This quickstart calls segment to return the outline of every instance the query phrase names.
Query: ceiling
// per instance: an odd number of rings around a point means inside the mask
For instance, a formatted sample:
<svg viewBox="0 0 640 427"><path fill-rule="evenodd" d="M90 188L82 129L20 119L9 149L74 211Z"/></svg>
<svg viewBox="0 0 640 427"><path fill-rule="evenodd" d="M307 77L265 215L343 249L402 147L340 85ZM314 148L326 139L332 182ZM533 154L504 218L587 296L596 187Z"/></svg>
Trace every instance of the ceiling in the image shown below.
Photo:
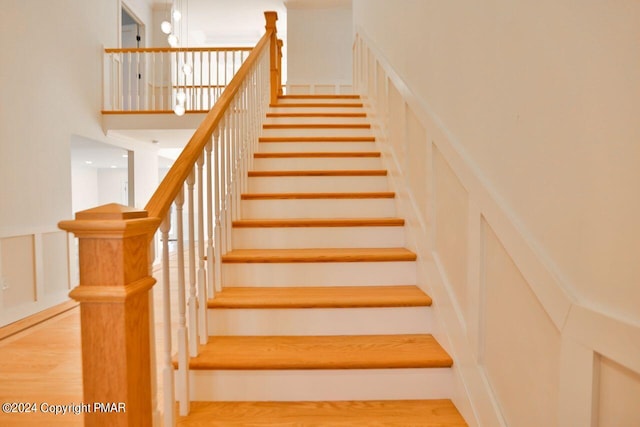
<svg viewBox="0 0 640 427"><path fill-rule="evenodd" d="M185 18L183 31L188 29L189 46L218 46L233 45L248 46L255 45L264 32L265 21L263 12L271 10L278 12L278 30L280 38L286 39L286 9L284 5L284 0L176 0L177 5L182 8ZM172 1L162 0L153 0L153 5L164 6L170 5Z"/></svg>

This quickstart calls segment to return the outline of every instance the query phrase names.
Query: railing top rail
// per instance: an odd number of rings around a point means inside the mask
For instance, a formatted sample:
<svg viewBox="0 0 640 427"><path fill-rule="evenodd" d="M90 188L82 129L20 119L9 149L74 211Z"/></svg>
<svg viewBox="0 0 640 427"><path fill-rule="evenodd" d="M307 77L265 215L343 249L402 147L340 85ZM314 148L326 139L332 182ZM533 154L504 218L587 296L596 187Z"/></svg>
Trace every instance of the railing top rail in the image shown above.
<svg viewBox="0 0 640 427"><path fill-rule="evenodd" d="M153 48L104 48L105 53L148 53L189 52L217 52L240 51L252 51L255 47L200 47L182 48L160 47Z"/></svg>
<svg viewBox="0 0 640 427"><path fill-rule="evenodd" d="M224 91L221 96L195 132L174 164L154 193L145 208L151 218L164 218L169 210L171 204L179 193L181 186L188 177L214 131L218 125L252 67L256 62L274 35L276 29L267 27L267 31L257 44Z"/></svg>

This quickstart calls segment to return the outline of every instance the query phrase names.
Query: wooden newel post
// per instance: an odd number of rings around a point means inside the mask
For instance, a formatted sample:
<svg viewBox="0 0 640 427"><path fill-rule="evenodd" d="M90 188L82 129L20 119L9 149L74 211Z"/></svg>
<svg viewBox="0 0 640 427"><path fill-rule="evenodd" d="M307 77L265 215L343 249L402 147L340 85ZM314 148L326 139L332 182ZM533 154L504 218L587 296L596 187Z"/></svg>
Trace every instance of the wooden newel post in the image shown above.
<svg viewBox="0 0 640 427"><path fill-rule="evenodd" d="M278 44L276 24L277 19L277 12L273 11L266 11L265 13L266 24L265 28L267 32L272 31L270 43L270 104L276 104L278 97L278 95L281 91L281 87L280 83L281 77L279 44Z"/></svg>
<svg viewBox="0 0 640 427"><path fill-rule="evenodd" d="M76 213L76 220L59 222L59 227L76 235L79 239L80 284L69 293L72 298L80 302L83 375L83 403L88 406L84 409L85 426L150 426L152 422L151 374L149 300L149 291L156 281L149 274L149 240L159 225L159 219L147 218L147 212L115 204L111 204Z"/></svg>

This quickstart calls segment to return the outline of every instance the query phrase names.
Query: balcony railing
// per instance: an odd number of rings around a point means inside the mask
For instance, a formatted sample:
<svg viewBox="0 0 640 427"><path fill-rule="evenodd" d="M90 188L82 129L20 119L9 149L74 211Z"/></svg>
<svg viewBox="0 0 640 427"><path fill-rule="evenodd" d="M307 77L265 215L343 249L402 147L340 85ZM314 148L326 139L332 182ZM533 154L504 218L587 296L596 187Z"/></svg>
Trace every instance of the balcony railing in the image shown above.
<svg viewBox="0 0 640 427"><path fill-rule="evenodd" d="M180 93L184 94L186 111L208 111L220 97L224 89L230 82L252 50L252 47L226 47L224 48L145 48L105 49L104 60L104 111L131 112L158 111L169 111L173 109Z"/></svg>

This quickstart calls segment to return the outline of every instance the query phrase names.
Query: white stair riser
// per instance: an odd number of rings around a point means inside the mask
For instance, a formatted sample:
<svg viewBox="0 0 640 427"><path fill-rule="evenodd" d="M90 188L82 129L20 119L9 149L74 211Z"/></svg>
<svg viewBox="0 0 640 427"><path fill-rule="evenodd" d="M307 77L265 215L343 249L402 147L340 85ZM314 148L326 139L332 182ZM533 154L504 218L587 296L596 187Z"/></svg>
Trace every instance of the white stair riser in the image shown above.
<svg viewBox="0 0 640 427"><path fill-rule="evenodd" d="M252 177L248 179L248 192L253 193L310 192L334 192L338 189L345 192L381 192L388 191L388 181L387 176L286 176L284 177Z"/></svg>
<svg viewBox="0 0 640 427"><path fill-rule="evenodd" d="M369 137L373 136L371 129L367 128L312 128L308 129L304 128L277 128L273 129L267 128L263 128L261 134L264 137L322 137L326 136L333 137Z"/></svg>
<svg viewBox="0 0 640 427"><path fill-rule="evenodd" d="M208 309L208 335L233 335L258 336L289 335L293 336L314 335L359 335L382 334L420 334L433 332L432 326L431 311L429 307L392 307L388 308L338 308L264 309Z"/></svg>
<svg viewBox="0 0 640 427"><path fill-rule="evenodd" d="M362 103L361 99L355 98L348 98L340 97L336 98L328 97L324 97L320 98L316 97L311 98L298 97L288 98L284 97L277 100L278 104L299 104L303 103L322 104L345 104Z"/></svg>
<svg viewBox="0 0 640 427"><path fill-rule="evenodd" d="M402 226L388 227L378 226L376 227L281 227L239 228L233 229L233 245L235 249L278 249L319 248L386 248L403 247L405 242Z"/></svg>
<svg viewBox="0 0 640 427"><path fill-rule="evenodd" d="M256 170L366 170L379 169L383 168L381 158L377 157L350 157L344 158L338 157L318 158L308 157L296 158L255 158L253 162L253 169Z"/></svg>
<svg viewBox="0 0 640 427"><path fill-rule="evenodd" d="M404 261L397 262L354 262L322 263L245 263L223 264L223 286L232 286L257 287L263 286L278 287L305 286L343 286L408 285L416 283L416 262Z"/></svg>
<svg viewBox="0 0 640 427"><path fill-rule="evenodd" d="M285 199L263 200L242 200L241 213L243 219L260 218L266 219L289 218L360 218L375 215L379 217L392 217L396 215L395 199L391 198L381 199Z"/></svg>
<svg viewBox="0 0 640 427"><path fill-rule="evenodd" d="M348 113L359 113L363 112L362 108L352 107L336 107L323 106L319 107L271 107L268 112L275 113L321 113L325 114Z"/></svg>
<svg viewBox="0 0 640 427"><path fill-rule="evenodd" d="M369 124L367 117L267 117L264 122L264 124Z"/></svg>
<svg viewBox="0 0 640 427"><path fill-rule="evenodd" d="M432 399L453 398L453 371L448 368L419 369L322 370L256 371L190 371L190 398L195 401L325 401L348 400L381 400Z"/></svg>
<svg viewBox="0 0 640 427"><path fill-rule="evenodd" d="M375 142L260 142L258 148L259 152L276 152L280 153L293 152L371 152L378 150Z"/></svg>

